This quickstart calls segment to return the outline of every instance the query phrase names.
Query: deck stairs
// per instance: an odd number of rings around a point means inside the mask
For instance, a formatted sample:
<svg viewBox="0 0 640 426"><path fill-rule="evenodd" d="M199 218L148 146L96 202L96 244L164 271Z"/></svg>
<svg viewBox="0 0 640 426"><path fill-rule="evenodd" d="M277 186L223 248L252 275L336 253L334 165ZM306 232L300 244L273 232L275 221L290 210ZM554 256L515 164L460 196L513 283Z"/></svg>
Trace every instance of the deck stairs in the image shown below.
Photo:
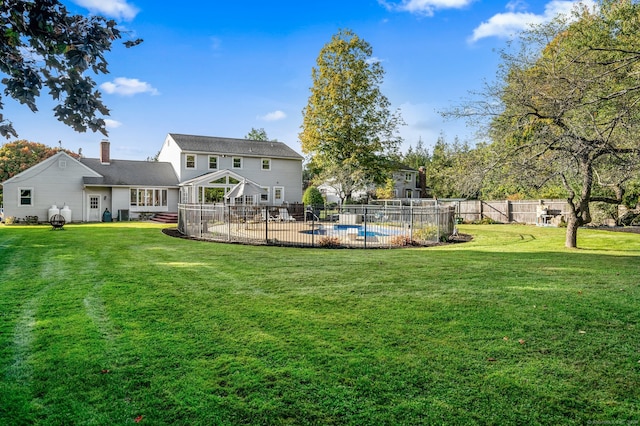
<svg viewBox="0 0 640 426"><path fill-rule="evenodd" d="M162 213L156 213L151 220L155 222L171 224L176 224L178 221L178 213L168 212L164 212Z"/></svg>

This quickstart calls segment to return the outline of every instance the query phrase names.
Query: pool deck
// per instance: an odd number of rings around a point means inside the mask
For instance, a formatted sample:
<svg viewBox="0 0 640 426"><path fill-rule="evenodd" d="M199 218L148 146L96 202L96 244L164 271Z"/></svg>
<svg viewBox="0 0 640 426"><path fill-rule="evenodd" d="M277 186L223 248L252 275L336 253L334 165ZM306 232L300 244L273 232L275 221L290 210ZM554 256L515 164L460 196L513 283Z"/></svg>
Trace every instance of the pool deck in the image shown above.
<svg viewBox="0 0 640 426"><path fill-rule="evenodd" d="M352 233L347 230L336 235L325 235L311 233L320 226L331 227L336 223L326 223L295 221L282 222L274 221L267 222L261 221L241 222L237 223L209 225L207 231L203 233L202 238L207 239L238 241L261 243L271 242L295 245L318 246L328 238L338 238L340 245L356 247L365 245L369 246L392 246L392 238L397 236L399 228L395 231L393 236L359 236L356 229ZM370 230L379 229L379 226L372 226Z"/></svg>

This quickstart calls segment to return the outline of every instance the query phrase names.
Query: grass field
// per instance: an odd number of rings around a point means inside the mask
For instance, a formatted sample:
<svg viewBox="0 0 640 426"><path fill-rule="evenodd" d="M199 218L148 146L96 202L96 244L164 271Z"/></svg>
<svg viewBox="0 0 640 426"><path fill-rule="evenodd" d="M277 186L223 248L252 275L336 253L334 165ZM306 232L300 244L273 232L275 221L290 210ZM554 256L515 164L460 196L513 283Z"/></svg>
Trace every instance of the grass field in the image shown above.
<svg viewBox="0 0 640 426"><path fill-rule="evenodd" d="M504 425L565 424L638 424L640 413L640 235L580 229L578 250L564 250L564 230L526 226L462 226L460 231L475 236L472 242L439 247L390 250L333 250L227 245L166 237L156 224L67 225L64 231L50 231L48 227L0 226L0 425L110 425L129 424L170 425L261 424L375 425L488 424Z"/></svg>

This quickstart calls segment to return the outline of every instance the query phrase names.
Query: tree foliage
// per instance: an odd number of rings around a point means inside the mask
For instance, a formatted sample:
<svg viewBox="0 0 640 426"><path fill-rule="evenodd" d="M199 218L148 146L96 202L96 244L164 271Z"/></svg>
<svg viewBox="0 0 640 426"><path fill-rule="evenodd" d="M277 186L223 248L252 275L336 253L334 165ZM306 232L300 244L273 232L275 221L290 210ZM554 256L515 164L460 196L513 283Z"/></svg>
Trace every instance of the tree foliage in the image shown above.
<svg viewBox="0 0 640 426"><path fill-rule="evenodd" d="M464 107L466 115L470 111L491 118L489 129L493 141L494 167L513 174L521 184L535 188L561 188L570 206L566 240L566 247L577 247L577 228L591 222L590 202L622 203L626 184L638 171L640 151L636 135L640 129L640 50L640 5L628 0L601 2L597 9L578 8L572 18L560 17L547 24L536 26L523 33L519 40L519 50L502 52L502 62L497 85L489 86L484 99Z"/></svg>
<svg viewBox="0 0 640 426"><path fill-rule="evenodd" d="M402 163L418 170L424 166L426 185L431 195L437 198L475 198L479 196L482 187L484 174L484 163L481 157L482 153L479 149L475 150L470 148L468 144L459 142L457 136L452 143L447 142L445 135L441 134L436 141L430 155L420 139L414 149L411 145L401 159Z"/></svg>
<svg viewBox="0 0 640 426"><path fill-rule="evenodd" d="M4 95L26 105L33 111L37 111L36 101L45 87L57 104L53 109L56 119L82 133L87 130L98 131L106 135L105 122L99 115L108 115L109 111L103 103L95 82L86 74L89 70L96 74L108 74L105 53L110 50L114 40L122 37L115 21L98 16L86 17L72 14L57 0L3 0L0 4L0 72L6 75L2 80ZM10 121L0 114L0 134L6 138L18 136ZM141 43L139 39L123 43L128 47ZM0 97L0 110L4 107Z"/></svg>
<svg viewBox="0 0 640 426"><path fill-rule="evenodd" d="M377 199L390 199L395 198L395 179L392 177L388 177L385 182L383 186L380 186L375 189L375 195Z"/></svg>
<svg viewBox="0 0 640 426"><path fill-rule="evenodd" d="M60 148L53 148L43 144L24 140L17 140L17 141L6 143L0 147L0 183L54 155L60 151ZM72 152L67 150L63 150L73 157L78 158L78 154Z"/></svg>
<svg viewBox="0 0 640 426"><path fill-rule="evenodd" d="M397 155L401 140L396 131L402 122L399 112L390 113L390 103L380 90L384 74L382 66L372 58L372 48L368 43L349 30L340 30L321 50L317 59L317 66L312 69L313 84L307 106L303 110L302 130L299 135L303 152L309 156L314 168L318 170L320 179L332 179L336 187L342 185L341 191L346 199L350 197L353 189L364 187L367 183L382 183L388 175L393 163L391 159Z"/></svg>
<svg viewBox="0 0 640 426"><path fill-rule="evenodd" d="M309 186L305 191L303 195L302 201L304 205L309 206L318 206L323 205L325 200L320 191L317 187L313 186Z"/></svg>
<svg viewBox="0 0 640 426"><path fill-rule="evenodd" d="M415 148L411 145L409 147L406 152L401 157L401 161L404 165L408 166L417 170L418 169L425 166L429 163L430 159L429 150L425 147L421 138L419 138Z"/></svg>
<svg viewBox="0 0 640 426"><path fill-rule="evenodd" d="M277 141L277 139L269 139L267 133L264 128L261 128L257 129L252 127L250 132L246 135L245 134L245 139L249 140L264 141Z"/></svg>

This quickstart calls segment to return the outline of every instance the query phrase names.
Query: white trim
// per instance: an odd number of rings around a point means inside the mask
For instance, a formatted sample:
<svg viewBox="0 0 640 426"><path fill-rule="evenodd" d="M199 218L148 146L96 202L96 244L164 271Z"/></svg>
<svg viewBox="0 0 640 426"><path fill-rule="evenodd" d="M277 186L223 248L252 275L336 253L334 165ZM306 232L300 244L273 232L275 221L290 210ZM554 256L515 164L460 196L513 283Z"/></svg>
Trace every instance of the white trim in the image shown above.
<svg viewBox="0 0 640 426"><path fill-rule="evenodd" d="M215 155L208 155L208 170L218 170L219 168L220 163L219 156ZM215 168L211 168L211 159L214 158L215 158L216 162L216 166Z"/></svg>
<svg viewBox="0 0 640 426"><path fill-rule="evenodd" d="M97 207L98 214L97 221L100 222L101 220L101 210L102 196L99 194L87 194L87 222L92 221L91 212L91 198L93 197L97 197L98 201L98 209Z"/></svg>
<svg viewBox="0 0 640 426"><path fill-rule="evenodd" d="M243 165L244 161L243 162L243 157L239 156L232 156L232 169L240 170L243 169ZM240 166L238 167L235 166L235 160L238 159L240 160Z"/></svg>
<svg viewBox="0 0 640 426"><path fill-rule="evenodd" d="M267 186L260 186L261 188L265 190L265 194L262 194L267 196L266 200L264 200L262 199L262 195L260 195L260 199L259 201L263 203L269 203L270 199L271 199L270 188Z"/></svg>
<svg viewBox="0 0 640 426"><path fill-rule="evenodd" d="M168 189L164 187L159 187L131 186L129 189L129 207L133 212L137 209L142 210L164 211L168 210ZM150 191L152 205L147 204L143 205L140 204L140 191L144 191L145 196L144 197L146 201L147 197L147 192ZM136 197L136 205L132 204L131 196L133 191L135 191ZM159 202L159 204L155 204L155 202ZM155 198L157 194L159 197Z"/></svg>
<svg viewBox="0 0 640 426"><path fill-rule="evenodd" d="M284 203L285 195L285 187L283 186L274 186L273 189L273 203L276 204L280 204ZM276 195L278 190L280 190L280 197L279 199Z"/></svg>
<svg viewBox="0 0 640 426"><path fill-rule="evenodd" d="M260 163L260 170L263 171L271 171L272 159L270 158L261 158ZM267 161L268 161L268 168L264 168L264 162Z"/></svg>
<svg viewBox="0 0 640 426"><path fill-rule="evenodd" d="M25 207L33 207L35 204L35 194L34 187L18 187L18 195L17 206L18 208ZM29 195L30 203L28 204L22 204L22 198L23 198L21 193L24 189L30 191L30 197Z"/></svg>
<svg viewBox="0 0 640 426"><path fill-rule="evenodd" d="M197 154L189 153L184 153L185 157L184 158L184 168L187 170L192 170L197 169L197 158L198 158ZM189 167L188 164L188 157L191 157L189 156L193 156L193 161L194 165L193 167Z"/></svg>

